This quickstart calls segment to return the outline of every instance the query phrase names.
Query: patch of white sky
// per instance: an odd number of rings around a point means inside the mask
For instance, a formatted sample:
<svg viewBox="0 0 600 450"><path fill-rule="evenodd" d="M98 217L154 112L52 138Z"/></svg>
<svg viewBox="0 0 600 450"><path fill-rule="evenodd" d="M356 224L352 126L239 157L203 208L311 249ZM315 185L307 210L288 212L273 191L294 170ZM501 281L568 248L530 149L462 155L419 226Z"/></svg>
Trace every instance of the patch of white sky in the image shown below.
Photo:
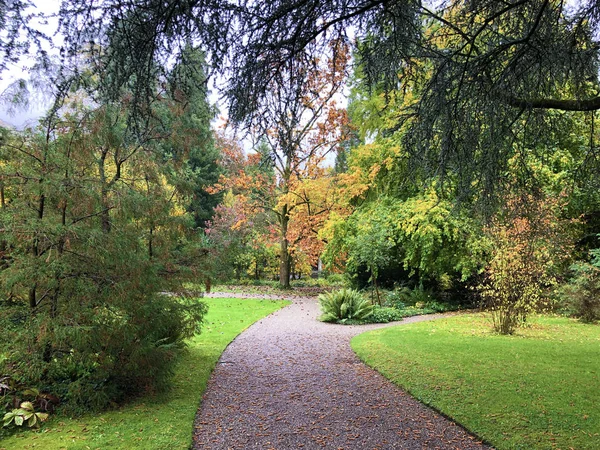
<svg viewBox="0 0 600 450"><path fill-rule="evenodd" d="M31 0L31 6L25 10L25 15L30 13L41 15L31 23L32 28L39 30L49 38L41 42L42 48L51 56L56 56L63 40L61 35L56 32L58 25L58 14L61 4L61 0ZM38 119L43 115L49 106L50 102L49 98L41 92L33 92L29 104L25 106L18 107L0 103L0 119L18 129L35 124ZM36 45L32 43L29 50L29 54L23 55L17 63L11 63L7 65L7 69L0 73L0 93L2 93L14 83L20 80L30 81L32 69L36 63L35 55L37 51Z"/></svg>

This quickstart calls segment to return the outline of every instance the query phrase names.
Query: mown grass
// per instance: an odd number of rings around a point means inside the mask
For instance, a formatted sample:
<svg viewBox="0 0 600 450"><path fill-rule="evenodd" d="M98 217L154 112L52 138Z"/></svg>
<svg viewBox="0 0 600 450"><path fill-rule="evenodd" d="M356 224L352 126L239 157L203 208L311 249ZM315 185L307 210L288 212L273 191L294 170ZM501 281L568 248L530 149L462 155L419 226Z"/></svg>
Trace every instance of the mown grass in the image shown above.
<svg viewBox="0 0 600 450"><path fill-rule="evenodd" d="M446 414L498 449L600 449L600 326L581 324L566 318L541 317L514 336L503 336L492 333L489 320L481 315L470 314L439 320L389 328L365 333L353 339L352 346L361 359L423 402Z"/></svg>
<svg viewBox="0 0 600 450"><path fill-rule="evenodd" d="M189 342L189 350L177 365L173 388L162 394L140 399L119 409L79 418L54 417L37 432L26 431L0 440L0 449L40 449L49 450L70 449L142 449L146 450L171 449L187 449L191 444L193 421L208 380L223 350L238 334L253 323L289 303L284 301L237 299L204 299L210 305L202 333Z"/></svg>

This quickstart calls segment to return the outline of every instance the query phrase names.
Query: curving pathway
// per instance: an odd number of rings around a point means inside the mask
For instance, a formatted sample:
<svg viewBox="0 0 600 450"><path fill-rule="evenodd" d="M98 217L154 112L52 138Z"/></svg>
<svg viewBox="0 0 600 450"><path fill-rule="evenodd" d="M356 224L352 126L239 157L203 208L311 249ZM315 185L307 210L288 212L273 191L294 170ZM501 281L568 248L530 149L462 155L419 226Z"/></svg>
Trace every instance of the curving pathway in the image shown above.
<svg viewBox="0 0 600 450"><path fill-rule="evenodd" d="M489 449L459 426L418 402L373 370L361 363L350 348L349 342L352 337L367 330L389 325L349 326L326 324L317 321L319 307L315 298L292 298L293 304L257 322L234 340L224 352L210 380L195 421L193 445L194 449L385 449ZM441 317L441 315L405 319L402 323L409 323ZM215 293L214 297L230 297L234 295Z"/></svg>

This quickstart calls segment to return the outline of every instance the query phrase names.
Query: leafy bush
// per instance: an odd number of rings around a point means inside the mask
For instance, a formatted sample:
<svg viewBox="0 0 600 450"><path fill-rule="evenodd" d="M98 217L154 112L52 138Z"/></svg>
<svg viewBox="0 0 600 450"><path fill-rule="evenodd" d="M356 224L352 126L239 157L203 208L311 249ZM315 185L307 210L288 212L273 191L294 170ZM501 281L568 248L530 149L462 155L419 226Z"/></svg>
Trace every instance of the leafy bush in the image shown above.
<svg viewBox="0 0 600 450"><path fill-rule="evenodd" d="M361 267L365 267L373 284L384 281L379 278L386 269L399 264L411 277L418 273L419 277L441 282L449 280L466 280L481 270L487 248L487 242L482 235L480 225L464 211L460 211L452 202L440 198L433 188L422 194L403 200L387 195L378 196L375 201L365 202L348 217L336 216L329 221L323 233L328 242L323 258L328 266L344 268L349 274L358 275ZM347 255L347 261L340 260L340 255Z"/></svg>
<svg viewBox="0 0 600 450"><path fill-rule="evenodd" d="M325 278L329 284L330 285L338 285L342 286L347 284L348 282L347 276L345 274L337 273L333 273L325 276Z"/></svg>
<svg viewBox="0 0 600 450"><path fill-rule="evenodd" d="M175 360L184 344L184 339L196 333L207 307L199 301L188 301L171 296L150 294L143 300L132 294L119 300L129 301L128 306L119 302L87 309L73 308L70 314L65 313L62 320L52 320L41 313L11 328L15 333L9 341L6 336L0 337L5 359L0 363L0 373L11 378L19 385L35 387L59 398L65 410L70 413L78 414L88 410L99 410L144 392L161 390L167 386ZM8 321L18 320L18 316L8 315ZM72 320L77 320L78 326L72 326Z"/></svg>
<svg viewBox="0 0 600 450"><path fill-rule="evenodd" d="M307 277L297 280L291 280L291 287L344 287L346 284L346 280L344 276L340 274L333 274L326 277L322 277L316 278Z"/></svg>
<svg viewBox="0 0 600 450"><path fill-rule="evenodd" d="M350 289L344 289L319 295L319 301L323 314L320 318L321 321L328 322L346 323L350 320L353 321L360 321L364 320L372 314L373 307L368 300L363 297L358 291Z"/></svg>
<svg viewBox="0 0 600 450"><path fill-rule="evenodd" d="M374 305L371 315L366 318L365 322L370 323L389 323L389 322L402 320L403 317L406 317L402 310L397 309L393 307L383 307L378 305Z"/></svg>
<svg viewBox="0 0 600 450"><path fill-rule="evenodd" d="M26 388L16 382L8 376L0 377L0 417L4 411L2 429L0 429L0 441L6 429L12 431L17 427L39 428L42 422L46 421L49 417L49 413L54 412L56 406L60 402L58 398L50 394L42 393L37 389L33 388Z"/></svg>
<svg viewBox="0 0 600 450"><path fill-rule="evenodd" d="M573 315L579 318L582 322L589 323L593 323L600 320L600 249L592 251L592 259L591 263L581 262L573 265L571 268L574 273L572 280L562 289L562 293L568 304L573 311Z"/></svg>
<svg viewBox="0 0 600 450"><path fill-rule="evenodd" d="M420 304L421 306L430 303L435 302L435 297L432 291L423 287L421 284L417 288L411 289L405 286L388 293L384 302L386 306L394 307L398 309L404 309L407 305L412 306Z"/></svg>
<svg viewBox="0 0 600 450"><path fill-rule="evenodd" d="M313 278L307 277L309 278L304 278L296 280L291 280L291 287L294 288L317 287L323 287L330 286L330 283L324 278Z"/></svg>
<svg viewBox="0 0 600 450"><path fill-rule="evenodd" d="M430 301L426 303L425 302L424 307L425 309L429 310L434 313L441 313L449 311L452 311L457 309L457 307L434 301Z"/></svg>
<svg viewBox="0 0 600 450"><path fill-rule="evenodd" d="M409 306L399 309L392 307L380 307L377 305L374 306L372 314L364 321L368 323L388 323L388 322L401 320L406 317L410 317L418 315L438 313L449 311L453 309L447 305L435 302L431 302L418 306Z"/></svg>
<svg viewBox="0 0 600 450"><path fill-rule="evenodd" d="M407 295L405 294L407 290L410 291L410 289L406 287L402 287L402 288L387 292L384 297L383 304L384 306L397 309L403 309L406 307Z"/></svg>
<svg viewBox="0 0 600 450"><path fill-rule="evenodd" d="M506 200L505 211L495 217L488 229L488 233L494 245L484 278L478 289L487 307L491 312L494 329L501 334L513 334L516 328L524 324L530 314L543 309L548 288L556 284L556 274L562 270L562 266L570 252L570 238L568 234L570 223L559 218L561 205L558 199L548 198L539 199L529 194L520 196L509 196Z"/></svg>

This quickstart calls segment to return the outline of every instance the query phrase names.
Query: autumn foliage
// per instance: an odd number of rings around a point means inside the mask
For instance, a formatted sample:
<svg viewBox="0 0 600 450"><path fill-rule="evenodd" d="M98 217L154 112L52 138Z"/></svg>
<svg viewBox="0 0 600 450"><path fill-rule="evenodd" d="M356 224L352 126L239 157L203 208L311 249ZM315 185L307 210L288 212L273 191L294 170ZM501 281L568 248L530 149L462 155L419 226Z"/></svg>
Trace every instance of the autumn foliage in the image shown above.
<svg viewBox="0 0 600 450"><path fill-rule="evenodd" d="M313 61L313 70L306 74L305 82L298 85L298 75L291 70L283 73L274 82L273 89L260 119L256 124L256 133L259 138L254 150L246 155L236 143L226 139L222 139L225 171L215 189L232 193L231 201L239 212L240 221L233 224L232 230L262 223L263 246L269 246L268 242L277 243L279 260L279 282L286 288L293 273L309 273L323 251L323 242L317 235L336 203L331 169L325 168L327 157L336 151L345 140L348 132L348 122L345 109L339 105L337 96L343 84L348 56L347 46L340 42L332 42L331 55ZM255 273L260 272L255 260Z"/></svg>
<svg viewBox="0 0 600 450"><path fill-rule="evenodd" d="M487 232L493 244L492 256L485 272L485 280L479 287L482 296L492 315L495 330L502 334L512 334L517 327L525 323L529 315L544 309L547 304L547 296L549 289L557 285L560 273L564 271L565 265L573 251L571 233L574 221L562 219L558 216L563 202L561 198L537 197L530 194L508 197L504 212L495 217Z"/></svg>

